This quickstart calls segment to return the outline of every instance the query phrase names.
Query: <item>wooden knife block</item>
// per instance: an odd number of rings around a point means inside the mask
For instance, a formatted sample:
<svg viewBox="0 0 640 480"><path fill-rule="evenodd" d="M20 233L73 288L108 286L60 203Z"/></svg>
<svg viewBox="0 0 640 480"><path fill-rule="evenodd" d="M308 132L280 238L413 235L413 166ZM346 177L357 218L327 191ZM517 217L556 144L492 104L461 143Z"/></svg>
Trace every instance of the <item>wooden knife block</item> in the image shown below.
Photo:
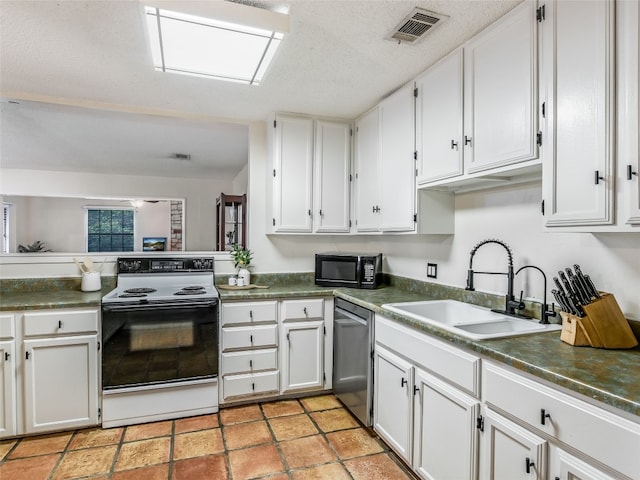
<svg viewBox="0 0 640 480"><path fill-rule="evenodd" d="M582 306L586 317L580 317L561 311L562 323L561 340L575 346L588 346L607 349L626 349L636 347L638 343L613 294L601 292L601 297L588 305Z"/></svg>

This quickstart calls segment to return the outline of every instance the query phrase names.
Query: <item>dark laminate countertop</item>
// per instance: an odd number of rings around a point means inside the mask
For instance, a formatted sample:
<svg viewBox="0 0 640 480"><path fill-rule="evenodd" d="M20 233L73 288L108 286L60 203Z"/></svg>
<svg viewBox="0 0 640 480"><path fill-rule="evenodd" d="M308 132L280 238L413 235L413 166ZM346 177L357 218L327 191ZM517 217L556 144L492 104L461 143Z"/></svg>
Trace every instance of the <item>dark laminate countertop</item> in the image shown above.
<svg viewBox="0 0 640 480"><path fill-rule="evenodd" d="M311 284L275 285L268 289L228 291L220 290L221 301L250 300L260 300L309 296L336 296L350 301L411 327L511 366L562 387L636 416L640 416L640 346L630 350L609 350L572 346L560 341L560 332L553 332L498 339L475 341L381 308L386 303L425 300L442 297L414 291L399 287L387 286L375 290L339 289L318 287Z"/></svg>
<svg viewBox="0 0 640 480"><path fill-rule="evenodd" d="M232 291L219 289L221 301L260 300L305 297L336 296L353 302L409 326L528 373L557 385L633 415L636 420L640 419L640 395L640 346L630 350L608 350L572 346L560 341L559 332L553 332L498 339L474 341L381 308L384 303L424 300L453 297L459 300L472 301L463 290L453 295L452 290L435 286L414 288L412 283L397 282L399 286L386 286L373 290L319 287L306 277L303 281L279 282L271 283L269 289L236 290ZM100 306L100 298L114 287L103 282L102 292L83 293L77 288L68 288L40 290L32 288L27 291L16 289L3 291L0 297L0 311L15 311L48 308L71 308ZM472 299L477 302L477 296Z"/></svg>

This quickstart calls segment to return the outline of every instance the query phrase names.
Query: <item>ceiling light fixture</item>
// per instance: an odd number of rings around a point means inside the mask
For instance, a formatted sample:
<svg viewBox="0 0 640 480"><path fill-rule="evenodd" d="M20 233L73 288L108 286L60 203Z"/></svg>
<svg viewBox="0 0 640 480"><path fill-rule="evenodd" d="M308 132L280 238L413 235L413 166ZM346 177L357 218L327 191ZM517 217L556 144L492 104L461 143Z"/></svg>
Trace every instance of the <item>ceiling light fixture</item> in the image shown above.
<svg viewBox="0 0 640 480"><path fill-rule="evenodd" d="M251 85L260 84L289 26L289 15L229 2L202 2L198 10L185 11L192 3L146 1L145 8L148 34L155 68L160 71L199 76ZM172 3L180 12L167 9Z"/></svg>

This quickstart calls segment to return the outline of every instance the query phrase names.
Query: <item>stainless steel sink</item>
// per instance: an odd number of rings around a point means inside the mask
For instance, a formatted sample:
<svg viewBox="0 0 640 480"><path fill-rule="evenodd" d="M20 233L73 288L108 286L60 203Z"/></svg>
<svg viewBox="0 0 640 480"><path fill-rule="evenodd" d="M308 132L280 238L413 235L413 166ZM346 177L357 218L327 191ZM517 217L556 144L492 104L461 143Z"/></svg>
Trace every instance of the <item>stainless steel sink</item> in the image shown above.
<svg viewBox="0 0 640 480"><path fill-rule="evenodd" d="M535 333L561 330L561 325L556 324L544 325L535 320L520 319L493 312L490 309L454 300L435 300L433 301L424 301L384 304L382 307L394 312L408 316L418 321L441 327L446 330L477 340L496 338Z"/></svg>

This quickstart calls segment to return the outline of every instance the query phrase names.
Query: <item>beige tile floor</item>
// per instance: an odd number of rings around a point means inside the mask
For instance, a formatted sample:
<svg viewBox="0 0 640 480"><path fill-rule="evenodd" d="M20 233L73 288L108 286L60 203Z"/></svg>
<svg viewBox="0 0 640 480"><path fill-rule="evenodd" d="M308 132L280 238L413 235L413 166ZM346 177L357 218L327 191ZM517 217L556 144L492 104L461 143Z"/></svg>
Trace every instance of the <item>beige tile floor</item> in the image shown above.
<svg viewBox="0 0 640 480"><path fill-rule="evenodd" d="M0 442L0 480L25 480L105 479L120 480L243 480L252 479L285 480L407 480L414 478L381 441L360 425L332 394L296 400L288 400L222 409L216 414L109 429L94 428Z"/></svg>

